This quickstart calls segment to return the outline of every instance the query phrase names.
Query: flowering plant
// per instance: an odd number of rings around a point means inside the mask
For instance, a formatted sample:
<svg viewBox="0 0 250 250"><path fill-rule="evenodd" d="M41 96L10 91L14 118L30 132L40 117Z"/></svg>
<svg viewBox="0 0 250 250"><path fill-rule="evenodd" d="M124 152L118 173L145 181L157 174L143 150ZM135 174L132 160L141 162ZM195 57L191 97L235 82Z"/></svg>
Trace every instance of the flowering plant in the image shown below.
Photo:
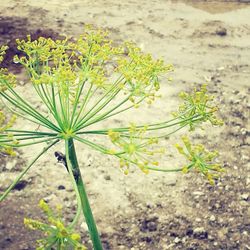
<svg viewBox="0 0 250 250"><path fill-rule="evenodd" d="M50 250L54 245L57 249L64 250L70 249L81 250L87 250L80 242L80 235L74 232L73 233L74 220L68 228L64 223L62 216L62 207L58 205L56 213L52 211L52 210L44 200L39 201L39 206L47 216L48 224L33 219L29 219L25 218L24 223L29 229L34 230L39 230L44 232L46 236L44 239L38 240L38 245L37 250L42 250L46 249Z"/></svg>
<svg viewBox="0 0 250 250"><path fill-rule="evenodd" d="M190 94L184 92L180 95L184 102L174 114L172 119L166 121L138 125L132 124L122 127L93 129L92 125L97 124L101 125L103 121L134 108L138 108L145 103L151 104L160 95L156 94L160 88L159 76L173 71L173 66L164 64L163 60L154 60L151 55L144 53L132 43L127 42L120 46L116 46L108 37L107 32L87 27L84 33L76 42L69 39L59 40L54 40L41 37L33 41L29 35L26 40L17 40L18 48L23 55L14 57L14 62L22 64L30 77L30 82L41 104L39 108L34 108L32 104L15 89L16 83L15 77L5 69L0 70L0 96L4 104L14 115L22 118L40 128L30 131L10 128L14 121L13 117L6 126L0 127L0 149L12 153L11 149L29 146L36 144L45 144L44 148L24 170L1 196L0 201L4 199L15 185L38 159L48 150L60 141L65 141L65 162L76 193L79 208L73 223L77 222L81 209L85 217L94 249L103 249L88 200L76 155L74 142L77 141L101 153L115 157L119 161L122 171L127 175L132 166L138 166L145 174L150 171L175 172L181 171L186 172L194 168L199 171L212 182L213 172L221 170L220 166L212 162L217 154L207 152L202 146L192 148L187 138L183 139L186 150L177 144L177 148L181 154L185 155L190 163L186 167L172 168L161 166L157 160L159 154L164 154L164 148L158 146L160 140L186 127L192 130L208 121L213 125L221 125L221 121L216 118L215 113L217 109L213 103L213 99L208 93L205 85ZM71 233L56 220L49 219L54 226L50 226L29 220L24 222L34 228L46 229L58 232L63 228L67 235L72 240ZM92 135L99 135L108 143L99 144L90 139ZM6 47L1 47L0 60L5 53ZM0 113L0 124L4 121L3 113Z"/></svg>

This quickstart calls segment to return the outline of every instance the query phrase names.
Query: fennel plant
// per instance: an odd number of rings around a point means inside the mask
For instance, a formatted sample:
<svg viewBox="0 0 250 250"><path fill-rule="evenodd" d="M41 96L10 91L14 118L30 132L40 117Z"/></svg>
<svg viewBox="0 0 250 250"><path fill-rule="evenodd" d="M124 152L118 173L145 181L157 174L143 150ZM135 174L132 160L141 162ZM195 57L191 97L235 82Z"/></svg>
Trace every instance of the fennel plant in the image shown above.
<svg viewBox="0 0 250 250"><path fill-rule="evenodd" d="M105 128L101 123L131 109L137 109L146 103L150 104L157 98L160 87L159 77L172 71L174 66L164 64L163 60L154 60L151 55L144 53L132 43L128 42L118 46L109 39L107 32L86 27L84 34L74 41L67 39L55 41L41 37L33 41L29 35L26 40L17 40L17 47L23 55L14 57L14 62L23 65L30 79L29 86L33 88L41 105L37 108L14 88L17 84L15 77L5 69L0 70L0 96L4 104L16 117L20 117L33 124L34 130L22 130L14 128L14 118L6 125L0 126L0 146L3 153L14 153L13 149L31 146L35 144L45 144L43 150L33 159L0 197L1 202L16 184L43 154L60 141L65 141L65 157L69 175L75 190L79 208L75 218L69 227L65 227L63 223L43 201L39 203L48 216L50 225L29 219L25 219L25 224L31 228L47 231L47 240L40 242L40 249L50 249L53 245L61 249L67 249L66 245L75 247L75 249L85 249L79 242L79 237L71 231L77 221L81 210L88 226L90 236L95 250L101 250L102 246L95 221L90 206L79 166L75 149L75 142L79 142L105 155L110 155L117 159L124 174L128 174L133 166L139 167L146 174L151 171L174 172L186 172L195 169L205 176L212 184L217 176L216 172L222 171L221 166L214 161L218 152L209 152L201 145L192 146L186 135L182 139L185 146L175 145L179 152L187 158L187 164L181 167L171 168L159 165L158 157L166 151L158 145L160 140L188 127L191 131L205 122L209 122L213 125L221 125L221 121L215 117L215 113L217 109L213 102L213 98L208 93L205 85L191 93L182 92L180 96L183 100L183 104L173 114L173 118L162 122L142 124L129 124L123 127ZM103 144L97 143L90 139L94 135L102 136ZM8 47L2 46L0 57L1 61ZM0 111L0 123L5 121L4 115ZM96 124L100 124L100 130L92 127Z"/></svg>

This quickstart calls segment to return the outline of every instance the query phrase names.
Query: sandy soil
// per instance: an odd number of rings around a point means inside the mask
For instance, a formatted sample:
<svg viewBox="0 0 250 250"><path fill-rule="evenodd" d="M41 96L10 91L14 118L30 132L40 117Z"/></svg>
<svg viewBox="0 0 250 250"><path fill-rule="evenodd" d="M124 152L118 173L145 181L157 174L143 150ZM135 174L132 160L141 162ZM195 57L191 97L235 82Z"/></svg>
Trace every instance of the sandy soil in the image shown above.
<svg viewBox="0 0 250 250"><path fill-rule="evenodd" d="M114 41L134 40L143 50L174 64L175 68L173 84L169 85L163 82L162 91L163 97L150 108L146 107L142 110L143 114L138 117L138 113L129 113L128 117L133 121L159 120L171 113L178 105L177 93L181 90L190 90L194 83L208 83L209 90L216 96L221 108L219 113L225 122L225 127L216 129L208 128L207 133L201 131L194 135L195 140L204 143L211 149L217 148L221 154L220 158L227 171L213 188L201 177L194 174L181 175L174 174L152 173L146 176L136 170L126 177L118 170L118 164L111 158L99 155L77 144L77 148L84 178L91 203L105 249L120 250L135 249L161 250L168 249L250 249L250 223L249 190L250 184L249 169L249 115L250 105L248 101L250 89L249 79L250 73L250 26L249 22L250 8L249 1L206 3L194 1L166 1L162 0L144 1L99 0L95 1L80 0L64 1L0 0L0 44L8 43L11 48L6 65L18 74L21 81L19 88L30 100L34 105L38 105L31 92L22 69L14 67L11 63L11 55L16 52L13 40L31 33L34 37L45 36L59 37L61 33L76 36L80 34L84 24L91 23L108 29ZM64 168L56 162L52 152L63 149L63 145L58 145L32 168L30 172L1 205L0 216L0 249L16 250L23 249L35 249L35 241L40 235L27 231L22 224L23 217L40 218L41 214L37 207L39 199L44 198L53 206L59 202L64 204L65 215L68 219L72 218L76 208L73 191ZM0 158L0 191L4 190L23 167L42 146L20 151L17 159ZM90 247L85 224L81 223L78 227L83 236L84 243ZM170 158L169 163L176 165L182 160L179 156ZM29 129L29 124L20 120L16 126ZM165 142L170 148L177 136ZM116 123L125 124L121 116L117 118ZM168 150L175 155L174 147ZM110 126L109 121L104 126Z"/></svg>

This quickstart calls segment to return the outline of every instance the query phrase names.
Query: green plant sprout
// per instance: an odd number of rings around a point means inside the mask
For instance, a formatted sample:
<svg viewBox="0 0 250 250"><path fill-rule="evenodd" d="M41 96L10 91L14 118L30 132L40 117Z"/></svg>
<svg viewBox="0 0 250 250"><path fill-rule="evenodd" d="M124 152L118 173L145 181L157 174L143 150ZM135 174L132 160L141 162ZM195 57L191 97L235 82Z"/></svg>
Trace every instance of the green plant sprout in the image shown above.
<svg viewBox="0 0 250 250"><path fill-rule="evenodd" d="M221 125L222 123L215 115L217 108L213 102L213 98L208 93L205 85L191 93L180 93L183 103L170 120L154 123L150 123L138 125L130 123L123 127L105 128L101 123L131 109L136 109L146 104L150 104L157 98L160 87L159 77L172 71L174 66L164 64L163 60L154 60L151 55L144 53L132 43L126 42L118 47L109 39L106 31L86 27L83 35L73 42L72 39L54 40L41 37L33 41L29 35L26 40L17 40L17 47L23 55L14 57L14 62L24 65L30 79L30 84L40 103L39 107L35 108L33 104L17 91L15 77L5 69L0 70L0 94L3 104L15 115L34 125L34 130L30 131L10 128L14 120L0 130L0 145L3 150L12 149L40 144L45 144L43 149L28 165L1 196L0 201L4 199L15 185L27 172L39 158L60 141L64 141L66 164L75 190L78 203L78 211L72 225L78 220L81 209L85 218L94 249L99 250L103 248L101 242L90 206L77 159L74 142L79 142L103 154L112 156L117 159L124 174L128 174L132 166L138 166L145 174L151 171L174 172L185 172L195 169L205 176L212 184L215 173L223 170L214 160L217 154L208 152L200 145L192 147L187 138L183 139L185 149L178 145L176 149L188 159L188 165L183 167L171 168L161 165L158 160L159 156L165 153L165 149L159 146L159 141L189 126L191 131L200 126L205 122L209 122L213 125ZM25 221L34 227L46 230L54 236L48 237L48 244L55 236L55 232L60 229L48 226L30 221ZM93 135L102 137L102 144L93 141ZM2 60L7 47L2 46L0 55ZM0 112L0 122L3 122L3 114ZM66 239L71 234L66 230ZM95 124L100 124L100 129L96 128Z"/></svg>

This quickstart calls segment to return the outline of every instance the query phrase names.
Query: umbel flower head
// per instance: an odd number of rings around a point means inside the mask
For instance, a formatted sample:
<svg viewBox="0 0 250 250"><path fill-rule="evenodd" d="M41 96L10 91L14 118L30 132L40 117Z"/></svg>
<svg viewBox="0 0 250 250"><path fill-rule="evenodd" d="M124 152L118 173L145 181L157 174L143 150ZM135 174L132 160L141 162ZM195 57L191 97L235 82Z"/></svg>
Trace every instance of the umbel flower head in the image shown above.
<svg viewBox="0 0 250 250"><path fill-rule="evenodd" d="M164 148L151 148L158 143L158 138L149 137L145 137L147 130L147 125L141 128L137 128L134 124L131 124L127 133L116 132L112 130L108 130L108 135L113 144L117 147L114 149L110 150L110 153L116 155L120 160L120 166L123 170L126 175L129 171L129 166L132 164L137 165L144 173L148 173L149 171L147 167L150 165L157 166L159 165L159 161L153 159L155 155L163 154L165 152Z"/></svg>
<svg viewBox="0 0 250 250"><path fill-rule="evenodd" d="M208 94L205 86L195 89L193 93L182 93L181 97L184 102L171 120L165 120L161 122L127 126L120 128L105 128L102 122L126 111L146 104L150 104L159 96L157 92L160 88L159 77L174 70L171 64L165 65L162 59L155 59L150 55L145 53L130 41L118 46L109 39L107 32L89 27L85 27L84 34L75 40L67 38L60 40L55 40L41 37L34 41L30 35L26 40L17 40L17 47L24 55L14 57L14 61L23 65L27 71L34 94L41 103L36 107L16 90L14 78L4 71L0 71L0 95L2 100L11 111L34 125L34 131L16 130L7 126L0 137L1 148L22 147L40 143L47 143L47 148L44 152L58 142L62 140L66 142L70 140L78 141L95 150L105 154L110 154L119 159L120 165L126 175L133 164L138 167L146 174L149 170L164 171L177 171L181 169L169 169L158 166L159 162L153 158L165 151L157 145L159 140L166 137L186 127L192 130L198 125L205 122L209 122L213 125L222 124L214 115L217 109L212 102L212 98ZM103 144L96 143L90 135L102 136ZM2 47L0 54L1 61L7 47ZM105 146L111 141L114 148ZM98 129L93 129L93 125Z"/></svg>
<svg viewBox="0 0 250 250"><path fill-rule="evenodd" d="M11 140L13 144L18 144L18 141L15 139L14 139L12 134L10 133L5 133L6 130L12 127L16 119L16 117L15 115L11 116L9 120L7 120L6 115L0 109L0 133L4 133L3 137L5 138L6 136L8 137L8 141ZM9 155L14 156L16 155L12 147L11 147L7 145L1 145L0 143L0 154L5 154ZM2 137L0 134L0 138Z"/></svg>
<svg viewBox="0 0 250 250"><path fill-rule="evenodd" d="M176 147L180 154L184 155L187 160L190 163L183 167L182 171L184 172L182 173L187 173L191 168L195 168L197 171L201 173L209 180L210 184L214 185L214 179L218 178L218 174L219 172L223 172L225 170L220 166L222 165L215 162L215 158L219 155L217 151L208 152L202 144L199 144L192 146L190 141L188 137L184 136L183 135L182 140L184 144L184 148L178 144L176 144Z"/></svg>
<svg viewBox="0 0 250 250"><path fill-rule="evenodd" d="M184 102L179 108L178 112L173 113L174 117L179 117L179 121L180 120L182 125L188 125L190 128L190 130L194 130L196 126L201 124L201 123L209 121L212 125L216 125L220 126L223 125L223 121L217 118L215 114L215 113L218 109L219 108L213 104L214 97L208 94L206 85L204 85L206 84L202 85L200 89L195 88L193 93L190 94L185 92L182 92L179 94L180 98L184 100ZM191 118L196 117L196 120Z"/></svg>
<svg viewBox="0 0 250 250"><path fill-rule="evenodd" d="M36 249L39 250L46 250L53 249L54 246L56 249L65 250L73 249L76 250L86 250L87 248L80 243L80 235L74 232L73 232L72 228L65 226L62 218L61 211L62 207L58 205L56 213L54 213L45 201L41 200L39 203L40 207L47 216L48 224L37 220L25 218L24 221L25 226L32 230L40 230L45 234L45 238L36 241L38 245Z"/></svg>
<svg viewBox="0 0 250 250"><path fill-rule="evenodd" d="M87 27L84 34L80 38L74 42L66 38L63 40L55 40L41 37L34 41L28 35L27 40L17 40L18 49L27 55L21 57L15 56L14 61L21 64L27 69L33 85L39 97L44 103L48 111L44 116L50 115L50 125L56 132L61 131L65 134L70 131L76 132L96 122L110 117L119 112L138 106L145 101L152 103L157 96L156 93L159 89L159 76L172 70L172 65L165 65L162 60L154 60L151 55L143 53L141 50L131 43L126 43L122 46L114 46L112 41L108 39L107 31L97 30ZM3 81L4 88L10 89L10 83ZM41 119L37 119L36 117L36 122L41 124ZM31 113L31 118L34 122L34 117ZM21 114L27 116L27 112ZM109 108L114 105L114 109ZM101 92L102 96L98 96ZM116 101L120 99L120 103ZM53 119L53 126L51 123Z"/></svg>
<svg viewBox="0 0 250 250"><path fill-rule="evenodd" d="M7 81L9 85L13 87L16 85L16 78L13 74L9 73L7 69L5 68L0 68L0 92L2 92L6 90L7 88L6 83ZM1 64L3 60L6 53L6 51L8 48L8 46L0 46L0 64Z"/></svg>
<svg viewBox="0 0 250 250"><path fill-rule="evenodd" d="M16 119L16 118L15 114L7 118L3 111L3 110L0 109L0 138L2 137L1 133L5 133L3 137L7 136L10 139L12 139L12 142L17 144L17 142L13 137L11 133L6 133L4 132L8 129L13 125ZM8 82L13 87L16 83L16 79L14 75L9 73L7 69L1 68L0 69L0 92L6 91L7 87L5 86L5 82ZM16 154L15 153L11 147L7 145L1 145L1 142L0 144L0 154L6 154L14 156ZM3 60L5 55L8 48L7 46L1 46L0 49L0 64Z"/></svg>
<svg viewBox="0 0 250 250"><path fill-rule="evenodd" d="M127 57L124 57L118 60L118 66L116 71L122 74L126 80L128 84L124 86L126 91L129 93L133 93L130 98L131 102L136 102L137 98L144 97L150 105L155 98L156 93L160 88L158 77L161 74L168 71L172 71L173 68L172 65L165 65L163 60L153 60L152 56L148 54L143 54L141 50L132 43L125 43L125 47L127 51Z"/></svg>

